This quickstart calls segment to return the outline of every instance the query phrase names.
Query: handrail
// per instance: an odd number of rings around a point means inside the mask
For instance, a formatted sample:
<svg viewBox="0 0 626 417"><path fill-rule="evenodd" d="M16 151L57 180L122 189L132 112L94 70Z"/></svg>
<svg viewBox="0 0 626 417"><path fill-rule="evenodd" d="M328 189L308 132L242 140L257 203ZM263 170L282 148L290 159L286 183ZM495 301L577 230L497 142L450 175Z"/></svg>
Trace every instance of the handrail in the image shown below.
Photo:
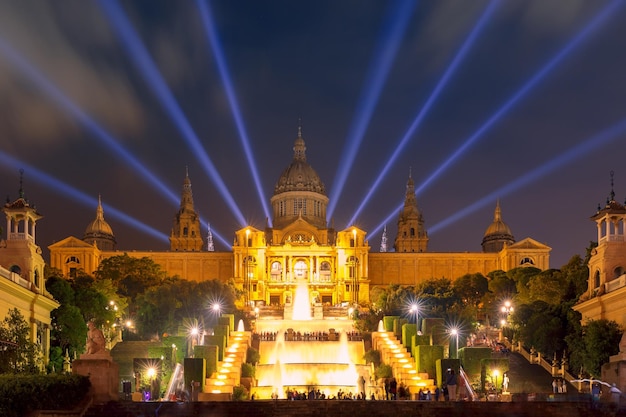
<svg viewBox="0 0 626 417"><path fill-rule="evenodd" d="M459 369L459 371L461 379L465 386L466 390L470 395L472 401L478 401L479 399L478 395L476 393L469 382L469 379L462 366Z"/></svg>

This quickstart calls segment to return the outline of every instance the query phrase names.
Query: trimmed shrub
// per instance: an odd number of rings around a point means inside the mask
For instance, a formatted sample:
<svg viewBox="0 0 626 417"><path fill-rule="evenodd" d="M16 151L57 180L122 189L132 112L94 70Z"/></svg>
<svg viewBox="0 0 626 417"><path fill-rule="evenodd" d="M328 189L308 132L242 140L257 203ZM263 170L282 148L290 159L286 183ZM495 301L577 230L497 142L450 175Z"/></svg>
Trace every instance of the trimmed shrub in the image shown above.
<svg viewBox="0 0 626 417"><path fill-rule="evenodd" d="M85 398L91 385L88 377L79 375L63 374L35 375L12 375L0 375L0 415L4 417L21 417L35 410L70 410L78 406Z"/></svg>

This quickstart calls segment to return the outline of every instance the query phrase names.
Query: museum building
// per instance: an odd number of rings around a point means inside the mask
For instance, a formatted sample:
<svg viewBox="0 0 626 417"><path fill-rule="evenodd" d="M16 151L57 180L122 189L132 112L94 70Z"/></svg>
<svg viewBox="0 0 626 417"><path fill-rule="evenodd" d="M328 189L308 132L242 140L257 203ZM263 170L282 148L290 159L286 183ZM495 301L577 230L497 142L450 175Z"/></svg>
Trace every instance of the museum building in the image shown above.
<svg viewBox="0 0 626 417"><path fill-rule="evenodd" d="M126 251L115 250L117 243L110 225L106 222L100 200L96 212L96 218L88 226L82 239L70 236L49 246L51 266L70 276L80 269L92 275L103 259L125 253L133 257L147 257L159 264L168 275L196 281L216 279L224 281L232 280L243 290L247 305L286 305L292 300L297 282L307 282L312 302L334 305L345 303L369 303L372 289L393 284L414 285L431 278L455 278L474 273L486 274L495 270L508 270L518 267L531 266L543 270L548 269L551 248L531 238L516 241L502 218L500 204L496 204L493 220L482 237L482 252L429 252L427 230L416 200L414 182L410 174L406 186L405 200L397 221L397 235L394 240L393 251L372 252L365 230L355 227L337 230L325 220L329 201L324 184L317 173L307 161L305 142L299 129L293 148L293 159L278 178L271 198L272 222L261 229L250 225L235 231L232 251L212 252L212 243L203 241L199 216L195 211L189 174L184 177L180 206L174 218L169 250L161 252L132 250Z"/></svg>

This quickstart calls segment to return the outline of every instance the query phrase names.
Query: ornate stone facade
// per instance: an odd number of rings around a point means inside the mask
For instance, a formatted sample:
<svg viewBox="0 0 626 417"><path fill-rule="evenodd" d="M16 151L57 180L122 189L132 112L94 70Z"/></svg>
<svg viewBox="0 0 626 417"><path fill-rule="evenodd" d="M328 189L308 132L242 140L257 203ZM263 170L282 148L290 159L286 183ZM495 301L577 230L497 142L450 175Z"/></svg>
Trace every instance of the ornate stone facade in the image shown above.
<svg viewBox="0 0 626 417"><path fill-rule="evenodd" d="M36 243L35 235L36 222L43 217L26 198L20 184L19 197L15 201L6 203L2 210L6 217L6 238L0 240L0 320L4 319L10 309L17 309L25 319L30 327L30 341L39 345L44 356L44 363L47 363L50 345L50 312L60 306L45 289L44 272L45 262L41 254L41 249Z"/></svg>
<svg viewBox="0 0 626 417"><path fill-rule="evenodd" d="M276 182L271 202L273 213L272 225L261 229L251 226L237 230L231 252L209 252L202 249L199 225L191 197L191 181L185 176L180 209L173 224L171 252L126 252L131 257L150 257L169 274L196 281L211 279L232 280L244 291L246 304L284 305L293 298L296 282L306 281L310 287L311 300L333 305L343 303L368 303L373 287L393 284L414 285L427 279L444 277L454 279L469 273L487 273L497 269L508 270L522 265L548 269L551 248L530 238L515 242L506 224L502 221L499 203L496 208L499 238L494 240L489 227L483 241L495 241L502 246L496 250L492 245L484 252L438 253L428 252L428 237L423 216L417 207L413 180L409 174L404 206L399 214L398 235L394 241L395 252L381 252L371 253L366 231L353 226L339 231L326 223L327 196L325 187L318 174L307 161L305 143L300 129L294 144L294 158ZM93 273L102 259L124 253L120 251L105 251L70 237L50 246L51 264L69 275L73 268L83 266L87 273ZM179 244L182 238L187 239L185 244Z"/></svg>

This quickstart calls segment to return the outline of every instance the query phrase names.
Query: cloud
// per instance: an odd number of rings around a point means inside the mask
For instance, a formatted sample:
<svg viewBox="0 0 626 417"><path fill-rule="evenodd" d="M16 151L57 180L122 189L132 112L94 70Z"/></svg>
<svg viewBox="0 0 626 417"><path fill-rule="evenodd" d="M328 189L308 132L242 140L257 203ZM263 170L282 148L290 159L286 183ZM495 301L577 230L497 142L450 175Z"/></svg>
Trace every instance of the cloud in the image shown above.
<svg viewBox="0 0 626 417"><path fill-rule="evenodd" d="M62 92L111 132L120 136L130 136L143 128L145 117L135 92L116 53L114 39L102 18L100 11L90 2L75 1L45 2L22 0L18 2L4 2L0 4L0 36L31 63ZM0 83L3 95L3 106L10 109L15 117L11 120L0 120L0 129L11 132L12 146L17 147L33 144L56 147L76 133L76 123L53 108L50 98L38 92L35 85L12 67L5 57L0 56Z"/></svg>

